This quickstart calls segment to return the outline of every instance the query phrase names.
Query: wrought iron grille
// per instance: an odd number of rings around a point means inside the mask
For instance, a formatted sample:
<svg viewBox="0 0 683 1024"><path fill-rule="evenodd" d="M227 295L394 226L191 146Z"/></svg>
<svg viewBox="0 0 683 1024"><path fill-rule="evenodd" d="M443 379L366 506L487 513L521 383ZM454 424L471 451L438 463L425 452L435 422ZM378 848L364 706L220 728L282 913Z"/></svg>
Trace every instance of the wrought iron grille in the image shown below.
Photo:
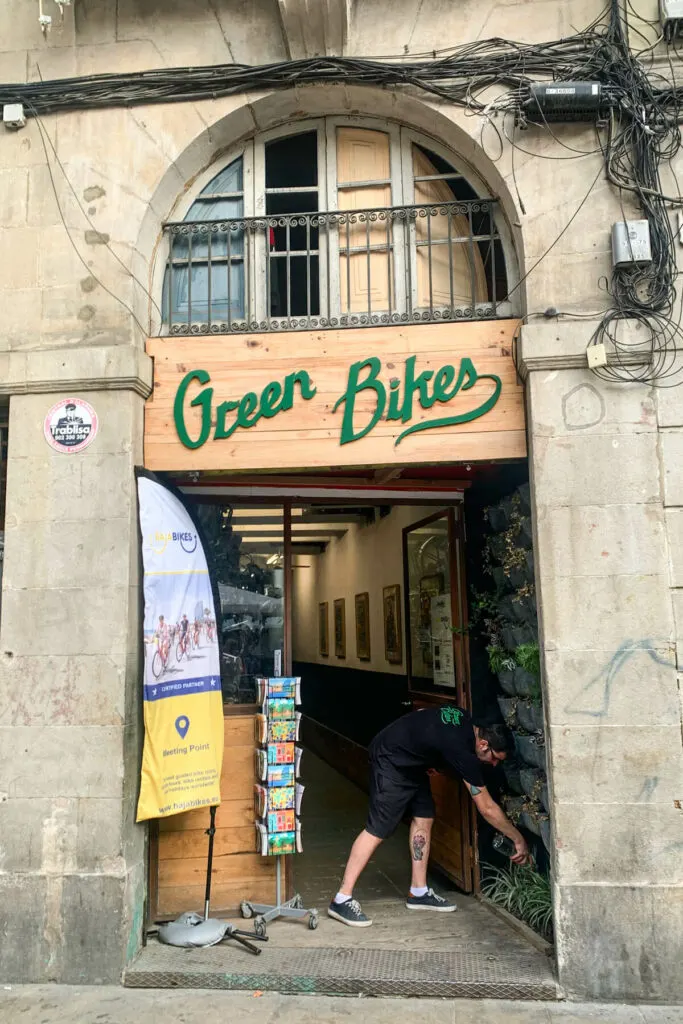
<svg viewBox="0 0 683 1024"><path fill-rule="evenodd" d="M387 208L270 215L222 220L173 222L165 225L168 248L162 304L162 334L247 333L482 319L509 315L506 271L501 239L496 225L496 200L481 199Z"/></svg>

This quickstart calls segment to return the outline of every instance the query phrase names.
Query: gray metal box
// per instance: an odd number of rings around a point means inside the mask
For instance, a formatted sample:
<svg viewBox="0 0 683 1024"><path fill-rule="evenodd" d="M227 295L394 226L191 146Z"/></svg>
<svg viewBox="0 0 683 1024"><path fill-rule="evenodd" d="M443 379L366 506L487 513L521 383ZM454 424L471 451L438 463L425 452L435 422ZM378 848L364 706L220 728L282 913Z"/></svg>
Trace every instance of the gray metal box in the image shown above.
<svg viewBox="0 0 683 1024"><path fill-rule="evenodd" d="M612 262L614 267L646 264L650 263L652 259L649 222L645 219L625 221L615 222L612 226Z"/></svg>
<svg viewBox="0 0 683 1024"><path fill-rule="evenodd" d="M659 0L659 17L664 36L667 41L671 41L678 36L680 36L683 29L683 0Z"/></svg>

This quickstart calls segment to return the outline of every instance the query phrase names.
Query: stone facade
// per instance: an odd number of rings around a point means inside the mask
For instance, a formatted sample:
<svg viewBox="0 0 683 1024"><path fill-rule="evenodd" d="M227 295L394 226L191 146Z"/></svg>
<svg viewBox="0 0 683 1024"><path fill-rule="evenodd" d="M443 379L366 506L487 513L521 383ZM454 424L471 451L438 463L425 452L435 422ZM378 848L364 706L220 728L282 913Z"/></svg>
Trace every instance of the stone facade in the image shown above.
<svg viewBox="0 0 683 1024"><path fill-rule="evenodd" d="M174 217L202 174L238 141L266 128L328 114L392 119L422 130L456 153L501 201L519 256L520 308L528 315L518 350L527 390L556 856L554 870L560 984L571 997L683 1000L678 950L683 929L683 756L678 668L683 666L683 391L603 384L586 369L585 348L594 327L589 318L606 303L600 280L610 274L610 225L631 208L605 181L592 127L561 126L553 136L533 128L517 140L527 153L516 152L480 118L414 93L339 85L177 104L67 113L30 120L22 131L0 130L0 392L11 395L5 562L0 630L0 883L3 904L0 976L11 981L114 982L141 944L146 830L133 823L141 723L138 677L139 593L133 466L142 462L143 407L152 380L143 338L157 330L162 271L156 258L163 222ZM226 62L259 64L319 53L370 55L417 53L495 35L537 41L560 38L599 16L603 5L595 1L496 3L491 0L326 0L315 19L298 0L174 0L161 6L148 0L77 0L43 38L33 0L3 0L13 48L0 54L0 80L11 82ZM42 436L42 420L51 403L70 392L88 399L101 417L98 438L76 461L51 452ZM547 307L589 319L540 320ZM649 17L655 2L635 5Z"/></svg>

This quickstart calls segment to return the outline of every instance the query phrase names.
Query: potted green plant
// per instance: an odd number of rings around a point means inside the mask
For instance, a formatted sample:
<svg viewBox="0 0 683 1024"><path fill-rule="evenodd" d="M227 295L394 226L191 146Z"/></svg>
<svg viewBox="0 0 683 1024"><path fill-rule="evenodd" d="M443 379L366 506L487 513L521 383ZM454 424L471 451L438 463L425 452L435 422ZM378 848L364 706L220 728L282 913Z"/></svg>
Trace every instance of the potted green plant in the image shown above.
<svg viewBox="0 0 683 1024"><path fill-rule="evenodd" d="M546 939L552 940L552 902L550 878L541 874L529 866L512 866L505 868L497 868L486 864L484 868L481 889L484 896L527 924Z"/></svg>

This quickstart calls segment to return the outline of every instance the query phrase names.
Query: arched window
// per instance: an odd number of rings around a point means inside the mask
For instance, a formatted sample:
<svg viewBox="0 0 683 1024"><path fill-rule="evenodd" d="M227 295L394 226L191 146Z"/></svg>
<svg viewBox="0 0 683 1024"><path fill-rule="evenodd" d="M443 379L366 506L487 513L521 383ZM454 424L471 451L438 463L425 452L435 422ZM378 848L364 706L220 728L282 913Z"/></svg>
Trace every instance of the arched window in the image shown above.
<svg viewBox="0 0 683 1024"><path fill-rule="evenodd" d="M504 222L494 200L480 193L439 145L400 126L329 118L292 130L280 130L255 137L230 156L225 166L205 183L188 208L183 220L165 225L168 244L163 300L163 333L222 333L506 317L515 311L508 299L506 256L510 251Z"/></svg>

